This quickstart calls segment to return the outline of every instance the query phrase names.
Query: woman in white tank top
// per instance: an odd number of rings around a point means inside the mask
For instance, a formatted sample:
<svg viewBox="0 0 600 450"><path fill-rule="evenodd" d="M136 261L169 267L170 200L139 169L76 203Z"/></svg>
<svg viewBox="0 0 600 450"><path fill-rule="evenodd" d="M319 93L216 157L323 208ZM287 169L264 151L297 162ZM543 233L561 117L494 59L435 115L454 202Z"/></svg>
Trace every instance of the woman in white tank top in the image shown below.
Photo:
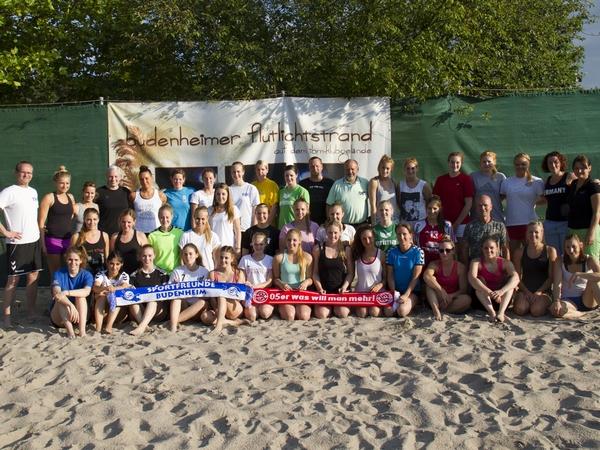
<svg viewBox="0 0 600 450"><path fill-rule="evenodd" d="M417 177L418 169L418 161L413 157L409 157L404 162L405 180L401 181L399 185L399 198L398 200L400 212L400 221L410 223L413 227L419 220L425 220L426 216L426 205L432 194L432 188L426 181L422 180Z"/></svg>
<svg viewBox="0 0 600 450"><path fill-rule="evenodd" d="M373 229L370 225L364 225L358 228L356 236L352 246L352 255L355 260L356 273L357 281L354 290L356 292L378 292L386 288L385 253L375 246L375 235ZM381 314L381 307L371 307L367 309L366 307L355 307L355 312L358 317L366 317L367 313L375 318ZM388 309L390 314L393 314L392 307L383 309L385 314Z"/></svg>
<svg viewBox="0 0 600 450"><path fill-rule="evenodd" d="M139 172L139 177L140 189L130 194L130 200L137 215L136 226L137 230L147 234L159 227L158 214L159 209L167 200L165 195L154 186L154 181L152 173L147 166L141 166Z"/></svg>
<svg viewBox="0 0 600 450"><path fill-rule="evenodd" d="M399 211L397 199L397 184L391 177L394 165L394 160L385 154L380 160L378 166L378 175L370 180L368 186L368 192L370 212L370 220L374 226L378 220L377 214L379 203L386 200L390 201L393 208L392 218L397 223L399 216Z"/></svg>

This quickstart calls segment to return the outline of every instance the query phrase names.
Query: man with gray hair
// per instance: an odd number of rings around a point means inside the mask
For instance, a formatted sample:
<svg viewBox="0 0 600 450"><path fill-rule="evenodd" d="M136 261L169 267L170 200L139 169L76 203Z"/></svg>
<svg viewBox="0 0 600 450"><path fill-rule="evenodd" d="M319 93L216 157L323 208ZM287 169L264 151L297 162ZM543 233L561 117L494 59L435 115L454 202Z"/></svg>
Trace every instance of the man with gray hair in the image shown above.
<svg viewBox="0 0 600 450"><path fill-rule="evenodd" d="M349 158L344 164L345 176L335 181L328 195L326 202L328 206L338 203L342 206L344 213L343 223L356 227L368 220L368 181L364 178L358 176L359 166L357 161Z"/></svg>
<svg viewBox="0 0 600 450"><path fill-rule="evenodd" d="M111 236L119 231L119 216L125 210L131 207L129 199L130 191L128 188L121 186L121 181L123 177L123 172L119 166L112 165L107 168L106 174L107 184L97 189L97 197L96 202L99 208L100 221L99 222L99 229L107 233Z"/></svg>
<svg viewBox="0 0 600 450"><path fill-rule="evenodd" d="M463 264L468 265L471 260L481 257L482 244L486 239L491 238L495 239L498 243L501 254L506 260L510 258L509 252L507 234L506 228L504 222L492 220L492 199L487 195L483 194L476 198L475 208L477 212L477 219L473 220L466 225L462 241L460 244L460 259Z"/></svg>

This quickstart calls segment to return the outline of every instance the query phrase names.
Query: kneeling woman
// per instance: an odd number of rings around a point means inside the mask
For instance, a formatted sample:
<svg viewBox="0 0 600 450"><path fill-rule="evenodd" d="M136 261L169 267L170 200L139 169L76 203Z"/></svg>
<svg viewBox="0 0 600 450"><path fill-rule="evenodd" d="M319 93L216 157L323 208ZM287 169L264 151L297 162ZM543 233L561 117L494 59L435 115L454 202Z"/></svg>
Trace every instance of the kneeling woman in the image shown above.
<svg viewBox="0 0 600 450"><path fill-rule="evenodd" d="M192 243L188 243L181 248L180 256L182 265L174 269L170 276L169 283L175 283L191 281L201 281L206 279L209 273L207 269L202 266L202 259L196 245ZM205 311L207 303L203 298L186 298L184 299L175 299L170 302L170 332L176 332L179 323L184 322L200 315Z"/></svg>
<svg viewBox="0 0 600 450"><path fill-rule="evenodd" d="M598 282L600 282L600 266L595 257L584 254L584 244L578 236L573 234L567 237L564 242L564 253L563 262L555 265L554 280L555 301L550 305L550 311L553 316L558 318L573 319L582 317L586 311L598 308L600 300L600 288Z"/></svg>
<svg viewBox="0 0 600 450"><path fill-rule="evenodd" d="M467 278L466 269L464 265L456 260L456 254L454 242L449 236L445 236L441 240L438 245L439 260L435 260L430 263L424 273L423 278L426 285L425 288L426 296L434 314L435 320L442 320L442 311L450 313L464 313L470 306L471 300L467 293Z"/></svg>
<svg viewBox="0 0 600 450"><path fill-rule="evenodd" d="M278 288L284 290L305 290L314 283L311 277L312 271L312 256L302 250L301 243L301 236L299 231L295 229L291 229L286 235L285 244L285 250L281 253L276 255L273 262L273 284ZM281 318L288 321L296 319L301 320L309 320L311 315L311 309L309 305L299 304L278 305L278 311Z"/></svg>
<svg viewBox="0 0 600 450"><path fill-rule="evenodd" d="M551 291L553 280L554 267L557 262L557 250L544 242L544 228L542 222L532 222L527 226L526 237L526 246L517 250L513 258L516 270L520 277L519 291L515 296L513 310L515 314L523 316L529 313L535 317L544 316L551 302Z"/></svg>
<svg viewBox="0 0 600 450"><path fill-rule="evenodd" d="M80 337L86 336L86 321L88 308L86 297L90 294L93 283L93 275L85 269L87 258L85 250L80 247L71 247L65 252L66 266L54 272L51 292L53 301L50 315L52 323L57 327L63 327L67 329L68 337L75 338L73 323L78 324Z"/></svg>
<svg viewBox="0 0 600 450"><path fill-rule="evenodd" d="M243 307L239 300L218 297L210 300L210 305L213 310L208 310L201 315L202 322L208 325L214 325L214 332L219 333L225 325L238 326L246 322L239 319L243 312ZM224 283L246 283L245 273L236 266L236 253L233 247L229 246L224 246L220 248L219 261L215 270L211 271L209 275L209 280Z"/></svg>
<svg viewBox="0 0 600 450"><path fill-rule="evenodd" d="M315 290L321 294L332 293L344 293L348 291L354 275L354 262L352 258L350 247L345 245L341 240L342 226L340 223L334 221L328 223L325 228L327 237L322 245L316 245L313 249L313 278ZM328 317L332 308L328 306L314 305L314 314L316 318L323 319ZM343 306L335 306L334 311L336 316L344 318L349 316L351 308Z"/></svg>
<svg viewBox="0 0 600 450"><path fill-rule="evenodd" d="M491 238L487 238L482 245L482 254L481 258L477 258L472 261L469 269L469 282L474 289L477 297L487 311L490 321L504 322L506 318L505 313L510 303L515 289L519 283L519 277L511 262L499 256L499 249L498 242ZM494 303L499 304L497 315L494 307Z"/></svg>
<svg viewBox="0 0 600 450"><path fill-rule="evenodd" d="M398 246L391 249L387 254L386 261L387 279L389 288L394 294L398 315L402 317L407 317L418 302L418 297L416 293L419 287L419 278L422 272L424 263L424 254L423 250L413 244L413 230L411 225L407 223L402 223L396 226L396 231L398 242ZM384 309L385 314L388 309Z"/></svg>

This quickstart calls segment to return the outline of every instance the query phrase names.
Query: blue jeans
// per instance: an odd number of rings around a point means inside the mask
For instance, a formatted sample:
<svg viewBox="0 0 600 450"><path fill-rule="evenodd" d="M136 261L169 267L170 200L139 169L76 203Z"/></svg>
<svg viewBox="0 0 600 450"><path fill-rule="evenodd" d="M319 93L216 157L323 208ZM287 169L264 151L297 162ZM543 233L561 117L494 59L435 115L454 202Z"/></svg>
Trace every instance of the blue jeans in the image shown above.
<svg viewBox="0 0 600 450"><path fill-rule="evenodd" d="M568 232L568 221L557 221L545 220L543 223L544 229L544 233L546 244L556 248L559 256L562 256L563 252L563 244Z"/></svg>

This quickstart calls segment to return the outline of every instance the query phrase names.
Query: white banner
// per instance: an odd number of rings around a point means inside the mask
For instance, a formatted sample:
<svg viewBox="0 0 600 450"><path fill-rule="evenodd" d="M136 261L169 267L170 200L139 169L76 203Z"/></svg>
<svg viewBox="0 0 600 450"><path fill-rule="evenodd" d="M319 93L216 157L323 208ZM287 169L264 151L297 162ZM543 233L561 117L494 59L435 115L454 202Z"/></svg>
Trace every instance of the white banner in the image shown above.
<svg viewBox="0 0 600 450"><path fill-rule="evenodd" d="M109 103L109 162L123 167L130 185L135 183L140 164L154 168L186 168L189 181L197 181L201 170L206 167L217 168L219 181L225 181L225 169L237 160L251 166L259 159L282 168L285 164L306 164L311 156L319 156L326 167L341 164L349 158L357 159L360 167L359 175L368 178L375 175L378 161L383 154L391 154L391 127L389 99L380 97L356 98L305 98L282 97L269 99L246 101L133 103Z"/></svg>

